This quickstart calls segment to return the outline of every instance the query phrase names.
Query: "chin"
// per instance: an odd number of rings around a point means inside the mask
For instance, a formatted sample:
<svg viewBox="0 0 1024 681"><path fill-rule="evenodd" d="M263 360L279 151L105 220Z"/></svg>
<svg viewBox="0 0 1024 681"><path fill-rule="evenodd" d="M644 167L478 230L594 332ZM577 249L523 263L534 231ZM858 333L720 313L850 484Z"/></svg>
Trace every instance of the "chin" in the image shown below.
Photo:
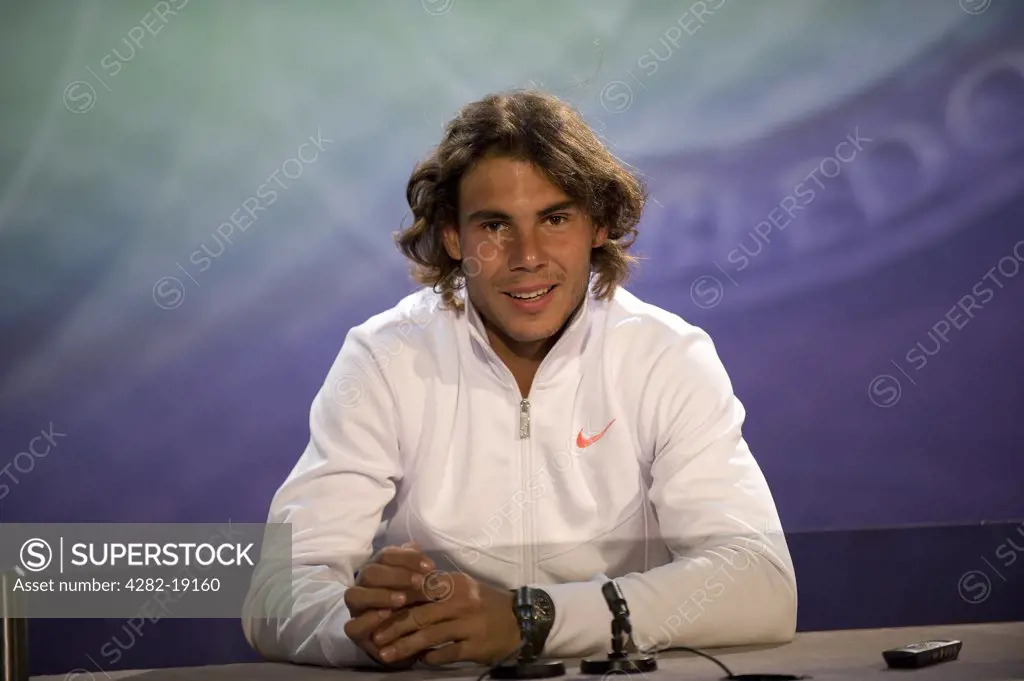
<svg viewBox="0 0 1024 681"><path fill-rule="evenodd" d="M556 334L560 327L546 328L542 330L524 329L510 329L506 330L506 335L511 339L518 343L525 344L541 342L550 338Z"/></svg>
<svg viewBox="0 0 1024 681"><path fill-rule="evenodd" d="M534 343L546 340L557 334L564 323L566 317L562 316L555 320L537 319L525 322L521 320L506 320L511 322L501 325L507 337L519 343Z"/></svg>

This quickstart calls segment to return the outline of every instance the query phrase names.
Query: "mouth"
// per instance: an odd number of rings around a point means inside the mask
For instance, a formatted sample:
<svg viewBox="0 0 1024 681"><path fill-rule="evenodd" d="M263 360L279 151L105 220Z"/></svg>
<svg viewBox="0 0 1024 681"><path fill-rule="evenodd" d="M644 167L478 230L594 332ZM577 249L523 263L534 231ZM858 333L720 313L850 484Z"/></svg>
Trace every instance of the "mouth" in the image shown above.
<svg viewBox="0 0 1024 681"><path fill-rule="evenodd" d="M525 292L504 292L505 295L517 301L524 302L533 302L541 300L548 296L556 288L556 284L547 287Z"/></svg>

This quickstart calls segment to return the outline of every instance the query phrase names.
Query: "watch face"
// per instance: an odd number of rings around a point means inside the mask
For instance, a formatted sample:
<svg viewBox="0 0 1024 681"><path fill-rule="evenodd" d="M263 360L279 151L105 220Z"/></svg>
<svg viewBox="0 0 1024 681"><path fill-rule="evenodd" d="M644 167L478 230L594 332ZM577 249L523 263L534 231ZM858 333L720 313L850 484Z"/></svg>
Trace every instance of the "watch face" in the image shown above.
<svg viewBox="0 0 1024 681"><path fill-rule="evenodd" d="M541 596L534 599L534 619L553 619L553 605L550 600L551 599Z"/></svg>

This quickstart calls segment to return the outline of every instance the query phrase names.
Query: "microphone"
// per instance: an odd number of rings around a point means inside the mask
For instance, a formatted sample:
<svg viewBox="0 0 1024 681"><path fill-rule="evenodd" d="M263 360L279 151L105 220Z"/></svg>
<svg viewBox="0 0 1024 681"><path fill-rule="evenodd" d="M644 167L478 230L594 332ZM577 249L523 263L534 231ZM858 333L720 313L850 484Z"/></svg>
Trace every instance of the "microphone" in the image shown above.
<svg viewBox="0 0 1024 681"><path fill-rule="evenodd" d="M611 673L622 674L640 674L657 670L657 662L654 657L641 655L631 656L627 651L627 647L632 641L632 627L629 617L629 608L621 589L614 580L610 580L602 586L602 593L612 615L611 631L612 629L611 650L605 659L585 659L581 661L580 670L581 674L594 674L607 675Z"/></svg>
<svg viewBox="0 0 1024 681"><path fill-rule="evenodd" d="M530 641L533 627L533 607L530 597L530 587L521 587L516 590L514 604L516 615L523 641ZM524 647L523 650L525 655L532 655L534 651L530 648Z"/></svg>
<svg viewBox="0 0 1024 681"><path fill-rule="evenodd" d="M657 660L652 656L630 656L625 649L632 640L632 627L630 622L628 605L617 583L611 580L602 585L602 593L613 616L612 625L612 650L605 659L585 659L581 661L580 670L582 674L640 674L657 670ZM713 656L693 648L682 646L675 647L709 659L725 671L727 681L794 681L811 678L803 675L775 674L735 674L725 665Z"/></svg>
<svg viewBox="0 0 1024 681"><path fill-rule="evenodd" d="M614 580L610 580L602 586L602 593L610 610L614 618L623 618L628 625L629 608L621 589Z"/></svg>
<svg viewBox="0 0 1024 681"><path fill-rule="evenodd" d="M515 593L514 608L520 631L522 643L516 652L518 658L513 662L501 661L486 674L495 679L536 679L562 676L566 674L565 664L561 661L552 660L542 661L538 659L539 651L535 651L532 646L534 621L532 587L524 586L518 588Z"/></svg>

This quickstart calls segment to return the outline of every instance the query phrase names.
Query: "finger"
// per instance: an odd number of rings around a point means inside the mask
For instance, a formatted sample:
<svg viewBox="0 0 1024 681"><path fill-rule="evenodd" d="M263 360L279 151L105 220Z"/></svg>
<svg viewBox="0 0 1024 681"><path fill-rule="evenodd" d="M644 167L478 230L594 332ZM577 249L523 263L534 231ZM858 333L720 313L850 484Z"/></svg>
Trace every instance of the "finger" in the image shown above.
<svg viewBox="0 0 1024 681"><path fill-rule="evenodd" d="M396 567L403 567L415 573L426 574L436 569L434 562L423 552L417 548L406 548L390 546L381 550L376 558L376 562Z"/></svg>
<svg viewBox="0 0 1024 681"><path fill-rule="evenodd" d="M468 645L466 641L456 641L430 651L423 656L423 661L428 664L433 665L442 665L471 660L466 653Z"/></svg>
<svg viewBox="0 0 1024 681"><path fill-rule="evenodd" d="M352 596L359 599L367 599L365 609L369 607L397 609L406 606L438 600L434 594L438 589L429 590L424 587L428 583L433 584L439 580L407 572L402 568L394 568L376 565L375 567L387 570L401 570L409 581L404 583L401 577L371 570L357 582L357 586L350 588L362 589L376 594Z"/></svg>
<svg viewBox="0 0 1024 681"><path fill-rule="evenodd" d="M373 634L373 640L376 645L383 647L401 638L417 631L442 622L455 619L459 613L454 605L443 603L429 603L408 608L394 613L381 623Z"/></svg>
<svg viewBox="0 0 1024 681"><path fill-rule="evenodd" d="M389 610L370 610L345 622L344 629L345 634L353 641L360 641L369 640L372 633L392 612Z"/></svg>
<svg viewBox="0 0 1024 681"><path fill-rule="evenodd" d="M445 621L422 628L385 646L380 649L380 657L387 662L418 654L428 649L445 643L461 641L467 638L470 632L466 631L467 619Z"/></svg>
<svg viewBox="0 0 1024 681"><path fill-rule="evenodd" d="M355 586L345 589L344 602L351 612L361 613L373 609L396 609L402 607L411 601L410 595L396 591L385 589Z"/></svg>
<svg viewBox="0 0 1024 681"><path fill-rule="evenodd" d="M347 621L343 628L346 635L376 661L389 669L396 670L408 669L418 661L418 655L386 662L380 658L379 650L370 639L370 635L376 626L392 612L387 610L373 610Z"/></svg>
<svg viewBox="0 0 1024 681"><path fill-rule="evenodd" d="M402 591L417 589L422 585L424 575L400 566L394 566L377 563L370 563L361 570L356 583L359 586L388 589Z"/></svg>

